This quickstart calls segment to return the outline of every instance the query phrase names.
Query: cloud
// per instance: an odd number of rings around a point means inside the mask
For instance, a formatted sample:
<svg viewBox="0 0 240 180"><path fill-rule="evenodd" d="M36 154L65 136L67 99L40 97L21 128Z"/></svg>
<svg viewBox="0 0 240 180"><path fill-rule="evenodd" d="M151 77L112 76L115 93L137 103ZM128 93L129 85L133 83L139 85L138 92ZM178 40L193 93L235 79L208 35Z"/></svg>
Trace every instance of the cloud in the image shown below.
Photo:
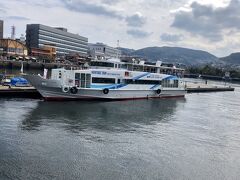
<svg viewBox="0 0 240 180"><path fill-rule="evenodd" d="M116 4L120 2L120 0L102 0L102 3L110 5Z"/></svg>
<svg viewBox="0 0 240 180"><path fill-rule="evenodd" d="M128 30L127 33L128 34L134 37L135 38L145 38L151 35L153 33L151 33L144 31L136 29L131 29L133 30Z"/></svg>
<svg viewBox="0 0 240 180"><path fill-rule="evenodd" d="M0 2L0 13L6 13L7 8L8 9L4 4Z"/></svg>
<svg viewBox="0 0 240 180"><path fill-rule="evenodd" d="M169 42L177 42L182 40L183 36L184 35L178 34L171 34L165 33L160 36L160 37L162 41Z"/></svg>
<svg viewBox="0 0 240 180"><path fill-rule="evenodd" d="M146 18L139 12L136 12L134 15L126 17L126 21L128 26L138 27L142 27L146 22Z"/></svg>
<svg viewBox="0 0 240 180"><path fill-rule="evenodd" d="M0 8L0 13L5 13L6 11L5 10Z"/></svg>
<svg viewBox="0 0 240 180"><path fill-rule="evenodd" d="M8 19L22 21L29 21L30 19L25 17L19 16L7 16L9 17L5 17Z"/></svg>
<svg viewBox="0 0 240 180"><path fill-rule="evenodd" d="M236 29L240 29L240 2L237 0L231 0L228 6L215 8L210 5L203 5L197 2L193 2L190 7L190 11L181 10L175 13L174 21L171 26L177 28L187 31L194 35L198 35L206 38L212 41L221 41L223 38L223 31L226 30Z"/></svg>
<svg viewBox="0 0 240 180"><path fill-rule="evenodd" d="M116 18L120 19L124 18L119 14L117 12L117 11L112 9L112 8L105 6L102 4L93 3L89 3L85 1L81 0L61 0L64 4L66 8L72 11L80 12L85 13L93 14L95 15L99 15Z"/></svg>

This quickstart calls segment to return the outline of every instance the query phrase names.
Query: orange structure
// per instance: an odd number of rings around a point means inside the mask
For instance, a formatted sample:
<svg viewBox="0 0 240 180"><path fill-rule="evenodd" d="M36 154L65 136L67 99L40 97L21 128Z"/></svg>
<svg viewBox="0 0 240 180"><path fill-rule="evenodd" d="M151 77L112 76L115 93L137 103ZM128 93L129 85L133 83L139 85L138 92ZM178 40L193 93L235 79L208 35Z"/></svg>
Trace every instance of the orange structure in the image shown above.
<svg viewBox="0 0 240 180"><path fill-rule="evenodd" d="M26 56L28 55L28 51L26 46L22 43L18 41L11 39L0 39L0 47L2 50L2 54L6 56L11 55Z"/></svg>
<svg viewBox="0 0 240 180"><path fill-rule="evenodd" d="M52 61L54 61L56 57L56 49L55 45L51 44L46 44L41 48L30 48L30 51L29 55L40 58L41 59L48 59Z"/></svg>

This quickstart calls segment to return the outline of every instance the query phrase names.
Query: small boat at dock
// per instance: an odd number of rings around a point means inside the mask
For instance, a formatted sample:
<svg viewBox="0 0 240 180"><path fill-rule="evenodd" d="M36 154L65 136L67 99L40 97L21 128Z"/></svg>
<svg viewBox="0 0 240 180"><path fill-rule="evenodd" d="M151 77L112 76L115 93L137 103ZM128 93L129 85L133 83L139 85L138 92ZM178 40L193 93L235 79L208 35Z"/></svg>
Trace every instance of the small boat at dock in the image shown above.
<svg viewBox="0 0 240 180"><path fill-rule="evenodd" d="M184 85L180 78L178 77L184 70L179 68L162 66L162 62L158 61L154 64L148 64L147 62L143 61L136 63L123 62L118 59L111 59L107 60L97 60L91 61L89 66L87 69L73 70L67 70L63 68L56 69L52 69L50 80L38 75L23 75L29 81L31 85L35 87L43 97L46 100L119 100L136 99L159 98L169 98L184 97L186 93Z"/></svg>

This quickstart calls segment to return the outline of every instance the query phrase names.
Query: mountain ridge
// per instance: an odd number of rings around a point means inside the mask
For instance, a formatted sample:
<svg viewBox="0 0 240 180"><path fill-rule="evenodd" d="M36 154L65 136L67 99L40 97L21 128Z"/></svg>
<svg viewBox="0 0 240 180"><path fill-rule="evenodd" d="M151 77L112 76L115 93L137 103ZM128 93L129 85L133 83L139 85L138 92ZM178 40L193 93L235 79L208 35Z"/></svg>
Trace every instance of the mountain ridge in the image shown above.
<svg viewBox="0 0 240 180"><path fill-rule="evenodd" d="M235 64L240 65L240 52L237 52L233 53L228 56L220 58L219 59L224 62L228 64Z"/></svg>
<svg viewBox="0 0 240 180"><path fill-rule="evenodd" d="M123 55L137 56L148 60L149 61L155 61L160 60L164 62L177 63L193 66L196 65L200 65L216 63L219 61L219 58L208 52L201 50L196 50L187 48L163 46L164 47L153 46L155 47L148 47L136 50L132 49L124 48L120 48L120 49L123 53Z"/></svg>

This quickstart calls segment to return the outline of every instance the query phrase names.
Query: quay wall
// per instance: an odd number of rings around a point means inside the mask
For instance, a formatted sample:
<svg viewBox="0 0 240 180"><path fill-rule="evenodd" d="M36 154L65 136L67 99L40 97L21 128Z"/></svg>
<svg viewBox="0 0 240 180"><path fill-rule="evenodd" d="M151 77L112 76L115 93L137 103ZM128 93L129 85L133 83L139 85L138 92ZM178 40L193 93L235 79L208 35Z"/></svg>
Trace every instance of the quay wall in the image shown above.
<svg viewBox="0 0 240 180"><path fill-rule="evenodd" d="M67 69L70 69L71 67L76 68L78 67L75 65L66 64L62 63L46 63L32 62L28 62L22 61L24 62L8 60L1 60L0 63L0 69L20 69L23 63L23 66L24 70L32 70L30 69L37 70L43 70L44 68L48 69L59 68L63 67Z"/></svg>

